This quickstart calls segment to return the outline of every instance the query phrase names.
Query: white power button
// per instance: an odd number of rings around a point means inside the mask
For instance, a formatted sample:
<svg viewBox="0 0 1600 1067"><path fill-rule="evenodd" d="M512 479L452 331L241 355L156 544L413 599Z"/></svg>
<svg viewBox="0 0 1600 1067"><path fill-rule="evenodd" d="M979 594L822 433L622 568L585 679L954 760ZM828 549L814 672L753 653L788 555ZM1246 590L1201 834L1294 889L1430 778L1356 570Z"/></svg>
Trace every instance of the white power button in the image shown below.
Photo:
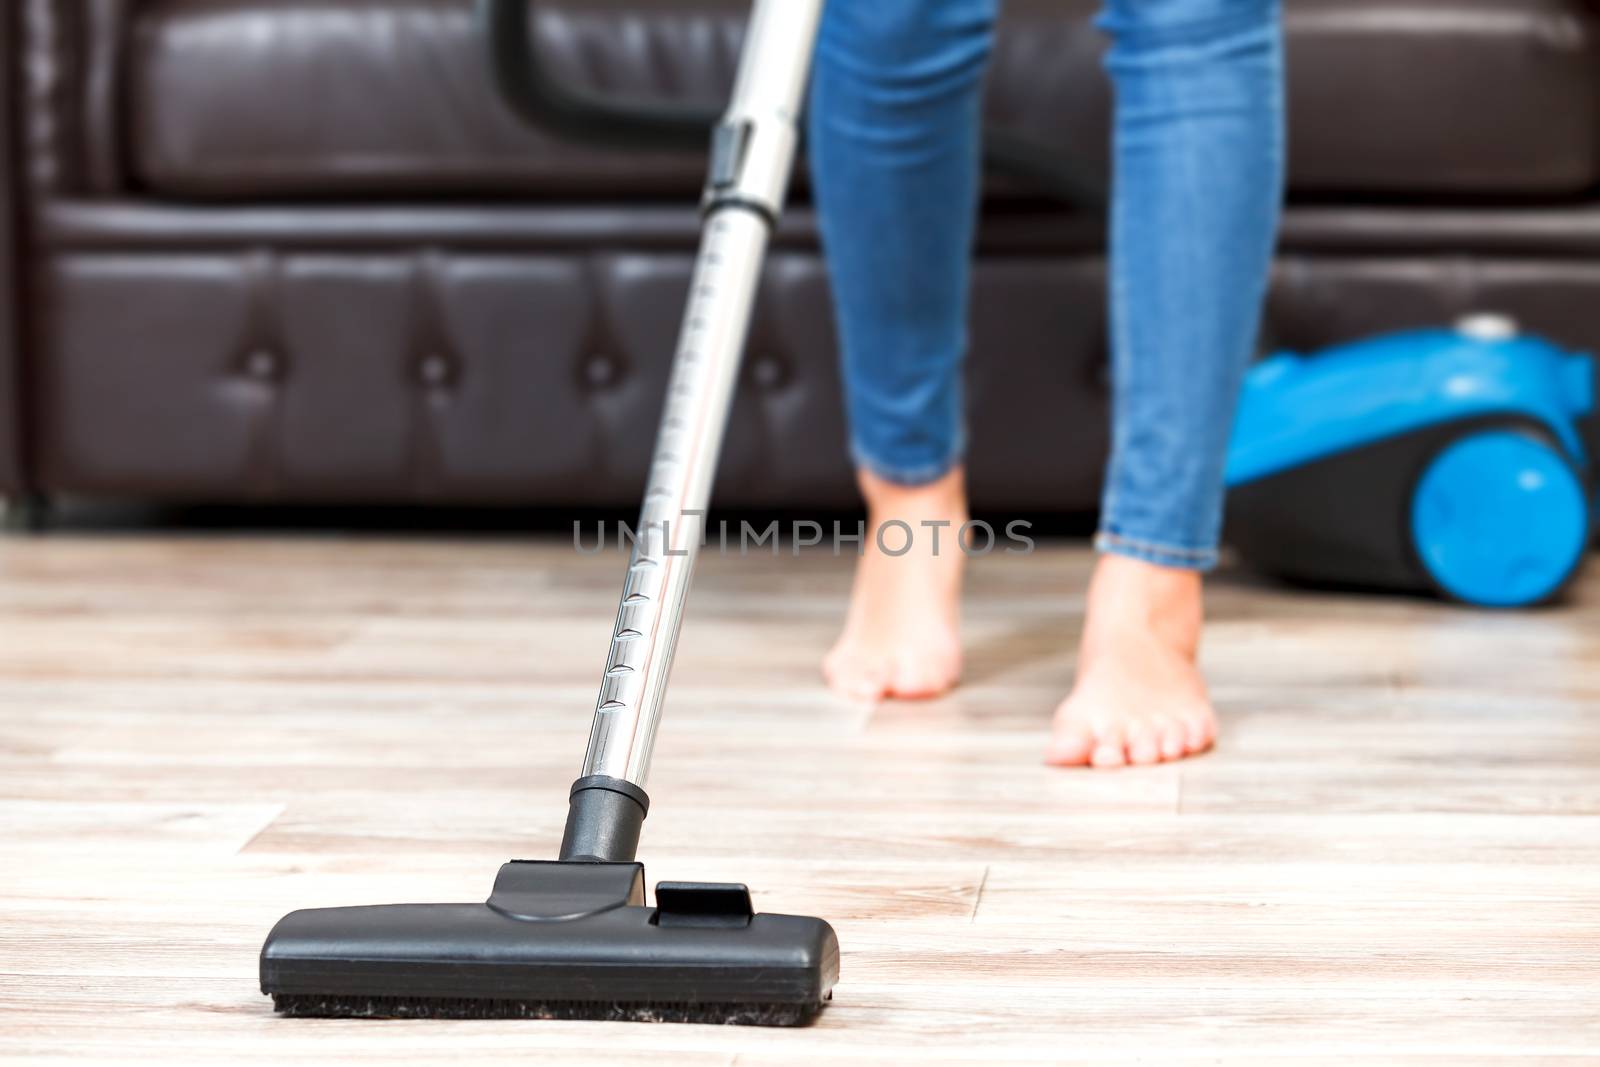
<svg viewBox="0 0 1600 1067"><path fill-rule="evenodd" d="M1462 336L1479 341L1501 341L1515 338L1519 331L1517 322L1510 316L1498 313L1477 313L1461 317L1456 324L1456 329Z"/></svg>

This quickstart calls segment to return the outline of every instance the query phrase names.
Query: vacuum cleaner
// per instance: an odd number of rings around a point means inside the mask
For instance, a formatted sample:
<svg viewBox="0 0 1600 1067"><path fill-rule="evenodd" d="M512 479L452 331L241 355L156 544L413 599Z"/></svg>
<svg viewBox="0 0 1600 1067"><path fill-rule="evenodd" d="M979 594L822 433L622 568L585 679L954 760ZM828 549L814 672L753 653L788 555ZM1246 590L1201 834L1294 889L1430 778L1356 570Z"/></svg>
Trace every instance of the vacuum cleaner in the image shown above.
<svg viewBox="0 0 1600 1067"><path fill-rule="evenodd" d="M1522 332L1507 316L1483 314L1466 317L1453 328L1404 331L1305 355L1283 352L1259 362L1246 376L1227 462L1227 540L1249 564L1280 577L1308 583L1431 593L1483 607L1521 607L1554 599L1577 574L1591 539L1594 508L1594 371L1592 359Z"/></svg>
<svg viewBox="0 0 1600 1067"><path fill-rule="evenodd" d="M789 179L822 0L758 0L752 10L730 105L715 128L711 166L703 197L704 227L635 540L613 628L581 774L572 786L559 859L507 862L485 903L387 905L301 910L285 916L270 933L259 956L261 987L282 1014L302 1016L591 1018L794 1025L811 1020L828 1001L840 967L836 934L822 918L756 913L744 884L662 882L647 904L643 868L634 858L649 802L644 785L761 266ZM526 103L539 78L529 61L526 0L486 0L481 11L490 28L496 76L518 102ZM658 137L661 121L613 130L635 144ZM556 119L584 118L556 99ZM651 115L671 126L674 115ZM706 128L689 121L698 139Z"/></svg>

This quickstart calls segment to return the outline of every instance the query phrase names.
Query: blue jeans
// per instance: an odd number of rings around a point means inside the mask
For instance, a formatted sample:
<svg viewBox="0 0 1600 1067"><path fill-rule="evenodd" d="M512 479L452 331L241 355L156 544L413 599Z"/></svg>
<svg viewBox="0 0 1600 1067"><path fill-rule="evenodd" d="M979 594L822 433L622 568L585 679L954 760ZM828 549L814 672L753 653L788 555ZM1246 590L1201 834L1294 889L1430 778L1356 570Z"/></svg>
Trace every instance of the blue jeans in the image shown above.
<svg viewBox="0 0 1600 1067"><path fill-rule="evenodd" d="M1204 569L1214 564L1221 522L1224 460L1241 377L1252 353L1271 259L1283 181L1282 63L1278 0L1108 0L1097 24L1112 37L1106 64L1115 88L1114 192L1110 223L1109 311L1111 325L1114 429L1097 547L1169 566ZM853 457L861 467L896 483L917 484L937 479L961 461L964 447L962 384L970 257L978 203L982 84L999 0L832 0L826 7L813 78L809 152L840 331Z"/></svg>

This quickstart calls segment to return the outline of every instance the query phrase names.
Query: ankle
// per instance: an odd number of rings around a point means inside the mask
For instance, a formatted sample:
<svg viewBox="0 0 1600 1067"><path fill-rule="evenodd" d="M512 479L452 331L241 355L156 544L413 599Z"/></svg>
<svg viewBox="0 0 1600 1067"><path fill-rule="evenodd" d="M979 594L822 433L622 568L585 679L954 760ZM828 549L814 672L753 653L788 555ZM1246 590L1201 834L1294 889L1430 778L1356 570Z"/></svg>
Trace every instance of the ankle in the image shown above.
<svg viewBox="0 0 1600 1067"><path fill-rule="evenodd" d="M1152 636L1191 655L1196 651L1203 624L1203 579L1198 571L1170 567L1108 553L1099 559L1090 583L1086 643L1092 634L1136 632Z"/></svg>
<svg viewBox="0 0 1600 1067"><path fill-rule="evenodd" d="M964 469L958 466L935 481L914 485L906 485L890 481L863 469L857 471L858 486L870 512L884 521L905 515L943 514L954 511L965 514L966 505Z"/></svg>
<svg viewBox="0 0 1600 1067"><path fill-rule="evenodd" d="M867 537L869 546L886 545L884 550L895 556L924 557L960 557L958 539L968 518L963 471L957 468L934 482L913 486L890 482L864 471L858 472L858 481L867 505Z"/></svg>

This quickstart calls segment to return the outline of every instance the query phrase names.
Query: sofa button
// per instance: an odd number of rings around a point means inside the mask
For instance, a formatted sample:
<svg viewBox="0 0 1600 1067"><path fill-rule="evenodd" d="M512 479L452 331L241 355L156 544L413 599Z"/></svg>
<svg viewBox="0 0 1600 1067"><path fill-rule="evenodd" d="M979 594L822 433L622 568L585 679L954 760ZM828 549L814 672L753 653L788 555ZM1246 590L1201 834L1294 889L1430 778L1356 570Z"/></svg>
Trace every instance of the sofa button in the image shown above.
<svg viewBox="0 0 1600 1067"><path fill-rule="evenodd" d="M281 372L281 360L278 354L268 349L263 348L251 351L245 358L244 369L248 376L259 381L271 381L277 379Z"/></svg>
<svg viewBox="0 0 1600 1067"><path fill-rule="evenodd" d="M752 374L755 384L762 389L771 390L780 386L785 378L784 365L774 356L763 356L754 361L752 368Z"/></svg>
<svg viewBox="0 0 1600 1067"><path fill-rule="evenodd" d="M617 377L617 366L615 362L605 356L597 355L589 358L586 362L584 368L584 378L590 386L596 388L602 388L613 384Z"/></svg>
<svg viewBox="0 0 1600 1067"><path fill-rule="evenodd" d="M437 353L430 353L421 359L418 365L418 373L421 381L425 386L436 388L447 384L451 377L451 364L447 358Z"/></svg>

